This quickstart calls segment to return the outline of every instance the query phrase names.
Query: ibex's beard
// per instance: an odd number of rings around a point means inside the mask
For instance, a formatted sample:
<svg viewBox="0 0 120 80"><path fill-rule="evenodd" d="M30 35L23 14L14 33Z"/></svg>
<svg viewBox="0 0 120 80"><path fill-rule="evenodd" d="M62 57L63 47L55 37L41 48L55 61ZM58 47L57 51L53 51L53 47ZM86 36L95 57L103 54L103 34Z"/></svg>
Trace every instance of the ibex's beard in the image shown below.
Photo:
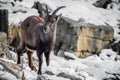
<svg viewBox="0 0 120 80"><path fill-rule="evenodd" d="M46 33L48 33L50 30L49 26L45 27L47 28L43 28L43 32Z"/></svg>

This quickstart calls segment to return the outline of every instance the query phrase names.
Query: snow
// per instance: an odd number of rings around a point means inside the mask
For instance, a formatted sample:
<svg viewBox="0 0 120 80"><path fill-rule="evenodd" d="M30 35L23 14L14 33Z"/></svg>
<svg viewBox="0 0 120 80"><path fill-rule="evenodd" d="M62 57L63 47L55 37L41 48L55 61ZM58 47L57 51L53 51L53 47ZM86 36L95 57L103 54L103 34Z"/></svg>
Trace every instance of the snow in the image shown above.
<svg viewBox="0 0 120 80"><path fill-rule="evenodd" d="M12 6L11 3L7 3L7 5L5 4L1 4L0 2L0 5L3 7L0 7L0 9L7 9L9 12L9 25L13 24L17 25L21 22L26 18L33 15L39 15L37 10L33 8L30 7L33 7L34 3L34 1L32 0L24 0L21 2L18 1L14 2L15 6ZM6 2L8 1L3 1ZM9 1L12 2L14 1ZM12 13L15 12L17 13ZM23 13L24 12L26 13Z"/></svg>
<svg viewBox="0 0 120 80"><path fill-rule="evenodd" d="M102 49L100 56L101 59L106 60L114 60L118 57L117 56L116 52L114 52L110 49L105 50L107 49L103 50Z"/></svg>
<svg viewBox="0 0 120 80"><path fill-rule="evenodd" d="M5 71L0 71L0 79L3 80L20 80L18 79L10 73L9 73Z"/></svg>
<svg viewBox="0 0 120 80"><path fill-rule="evenodd" d="M33 15L38 15L37 10L33 9L27 9L27 13L23 13L19 12L18 13L9 15L10 19L9 17L9 23L14 24L18 24L18 23L23 21L24 19L25 21L25 17L26 18ZM17 14L17 18L16 16ZM22 15L22 16L21 17L21 15Z"/></svg>
<svg viewBox="0 0 120 80"><path fill-rule="evenodd" d="M66 8L59 11L59 13L62 13L63 15L64 16L72 19L76 21L80 21L78 20L82 18L85 20L85 23L92 23L96 25L105 25L105 22L112 26L118 26L115 24L119 23L116 21L119 19L120 13L117 9L116 11L116 8L117 7L119 6L114 7L115 9L114 11L114 9L112 10L108 10L100 8L98 8L92 5L91 3L95 2L97 0L91 0L93 1L89 0L85 0L87 1L81 0L56 0L58 1L54 0L48 0L50 1L43 0L45 1L41 0L37 0L41 2L41 3L45 3L49 5L48 6L52 9L54 9L59 6L64 6L62 5L66 6Z"/></svg>
<svg viewBox="0 0 120 80"><path fill-rule="evenodd" d="M24 75L26 80L36 80L37 76L36 72L32 71L26 69L25 71L24 69Z"/></svg>
<svg viewBox="0 0 120 80"><path fill-rule="evenodd" d="M74 59L76 59L76 56L72 53L68 52L64 52L64 55L67 57Z"/></svg>
<svg viewBox="0 0 120 80"><path fill-rule="evenodd" d="M41 78L43 78L45 80L68 80L75 79L73 80L77 79L80 80L78 79L85 80L83 79L88 80L102 80L106 78L114 77L116 77L112 75L112 73L116 74L120 74L120 60L118 60L116 56L120 56L115 53L117 52L115 52L110 49L106 49L102 50L99 56L95 55L82 59L78 58L76 58L73 60L66 60L65 58L56 56L55 56L52 51L51 55L51 59L50 66L46 66L45 59L46 58L43 58L43 62L42 69L43 74L41 76L36 74L38 73L34 71L31 71L27 63L27 61L24 62L23 65L24 65L23 68L25 80L35 80L40 77ZM27 60L27 57L25 53L24 54L21 59L23 59L23 56L26 61ZM34 54L33 58L36 59L37 59L36 52L34 52ZM7 76L8 73L6 72L5 76ZM67 52L68 56L70 54L72 54ZM2 65L1 64L0 69L2 68ZM11 78L15 78L17 77L13 77ZM1 75L3 72L0 73ZM36 66L37 68L39 67L37 66ZM4 79L4 76L3 77Z"/></svg>
<svg viewBox="0 0 120 80"><path fill-rule="evenodd" d="M18 1L15 3L19 5L20 3L22 6L29 7L29 8L33 7L34 3L34 1L32 0L24 0L21 2Z"/></svg>

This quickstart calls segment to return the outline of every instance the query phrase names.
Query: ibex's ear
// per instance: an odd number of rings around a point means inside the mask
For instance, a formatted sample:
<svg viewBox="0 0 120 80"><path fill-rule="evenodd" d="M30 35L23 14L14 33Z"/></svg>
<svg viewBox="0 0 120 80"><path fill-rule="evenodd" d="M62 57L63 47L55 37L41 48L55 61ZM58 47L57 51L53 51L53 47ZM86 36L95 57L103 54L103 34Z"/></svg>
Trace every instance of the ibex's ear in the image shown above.
<svg viewBox="0 0 120 80"><path fill-rule="evenodd" d="M57 16L56 17L56 21L57 23L62 16L62 13Z"/></svg>

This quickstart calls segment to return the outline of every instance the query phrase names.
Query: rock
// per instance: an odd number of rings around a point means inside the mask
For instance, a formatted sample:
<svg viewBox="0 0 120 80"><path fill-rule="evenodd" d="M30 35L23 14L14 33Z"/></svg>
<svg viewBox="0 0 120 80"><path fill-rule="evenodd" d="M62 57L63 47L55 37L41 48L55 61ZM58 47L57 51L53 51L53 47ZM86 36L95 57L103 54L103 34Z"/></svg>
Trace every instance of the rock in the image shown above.
<svg viewBox="0 0 120 80"><path fill-rule="evenodd" d="M116 43L112 43L111 47L113 51L117 52L118 55L120 55L120 41Z"/></svg>
<svg viewBox="0 0 120 80"><path fill-rule="evenodd" d="M9 52L7 41L7 34L4 32L0 32L0 57L2 57L7 53Z"/></svg>
<svg viewBox="0 0 120 80"><path fill-rule="evenodd" d="M18 79L22 79L24 76L24 72L23 74L22 68L21 68L17 65L11 62L3 61L5 60L0 59L0 65L1 65L5 68L2 68L2 71L6 71L12 74L18 78Z"/></svg>
<svg viewBox="0 0 120 80"><path fill-rule="evenodd" d="M71 80L83 80L81 79L80 78L73 75L70 75L66 73L62 72L57 75L59 77L67 78Z"/></svg>
<svg viewBox="0 0 120 80"><path fill-rule="evenodd" d="M65 51L74 53L77 57L81 57L82 58L92 55L96 53L99 53L102 49L107 47L113 39L114 31L112 27L107 25L103 26L104 25L98 26L91 24L89 24L81 22L74 21L70 19L66 18L62 18L58 23L57 32L57 38L55 48L55 54L61 50Z"/></svg>
<svg viewBox="0 0 120 80"><path fill-rule="evenodd" d="M11 50L15 50L19 44L19 39L20 41L19 37L20 33L20 24L17 25L11 24L8 29L8 43L11 47L10 46L10 51ZM15 48L13 49L11 49L11 48Z"/></svg>
<svg viewBox="0 0 120 80"><path fill-rule="evenodd" d="M46 10L47 12L46 7L47 6L49 14L52 10L49 8L49 6L43 3L38 2L40 1L35 1L37 2L34 2L34 4L33 8L36 8L38 11L40 17L45 18L47 14Z"/></svg>
<svg viewBox="0 0 120 80"><path fill-rule="evenodd" d="M0 42L4 42L2 41L6 40L7 36L8 35L4 32L0 32Z"/></svg>
<svg viewBox="0 0 120 80"><path fill-rule="evenodd" d="M76 57L75 54L67 52L60 52L63 50L60 50L57 55L58 56L63 57L67 60L74 60L78 58Z"/></svg>
<svg viewBox="0 0 120 80"><path fill-rule="evenodd" d="M12 55L13 56L10 52L9 49L9 43L8 45L9 38L7 41L7 37L10 37L8 36L7 35L5 32L0 32L0 58L4 58L2 57L9 59L13 59ZM16 42L16 44L17 44L17 43Z"/></svg>
<svg viewBox="0 0 120 80"><path fill-rule="evenodd" d="M97 0L96 3L93 4L94 6L106 9L109 4L112 3L112 0Z"/></svg>
<svg viewBox="0 0 120 80"><path fill-rule="evenodd" d="M112 76L108 78L104 78L103 80L120 80L119 76L120 74L118 73L114 73L104 72L107 74Z"/></svg>
<svg viewBox="0 0 120 80"><path fill-rule="evenodd" d="M8 28L8 16L9 14L7 9L0 9L0 32L6 32L7 34Z"/></svg>

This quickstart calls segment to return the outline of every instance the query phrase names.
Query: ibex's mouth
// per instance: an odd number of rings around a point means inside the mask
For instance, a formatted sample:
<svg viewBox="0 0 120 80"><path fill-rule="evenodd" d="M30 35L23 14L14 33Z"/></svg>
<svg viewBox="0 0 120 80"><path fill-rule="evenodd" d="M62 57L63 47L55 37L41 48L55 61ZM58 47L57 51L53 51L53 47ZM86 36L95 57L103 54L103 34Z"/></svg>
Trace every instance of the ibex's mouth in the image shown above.
<svg viewBox="0 0 120 80"><path fill-rule="evenodd" d="M45 27L47 28L43 28L43 32L46 33L48 33L50 30L49 26Z"/></svg>

